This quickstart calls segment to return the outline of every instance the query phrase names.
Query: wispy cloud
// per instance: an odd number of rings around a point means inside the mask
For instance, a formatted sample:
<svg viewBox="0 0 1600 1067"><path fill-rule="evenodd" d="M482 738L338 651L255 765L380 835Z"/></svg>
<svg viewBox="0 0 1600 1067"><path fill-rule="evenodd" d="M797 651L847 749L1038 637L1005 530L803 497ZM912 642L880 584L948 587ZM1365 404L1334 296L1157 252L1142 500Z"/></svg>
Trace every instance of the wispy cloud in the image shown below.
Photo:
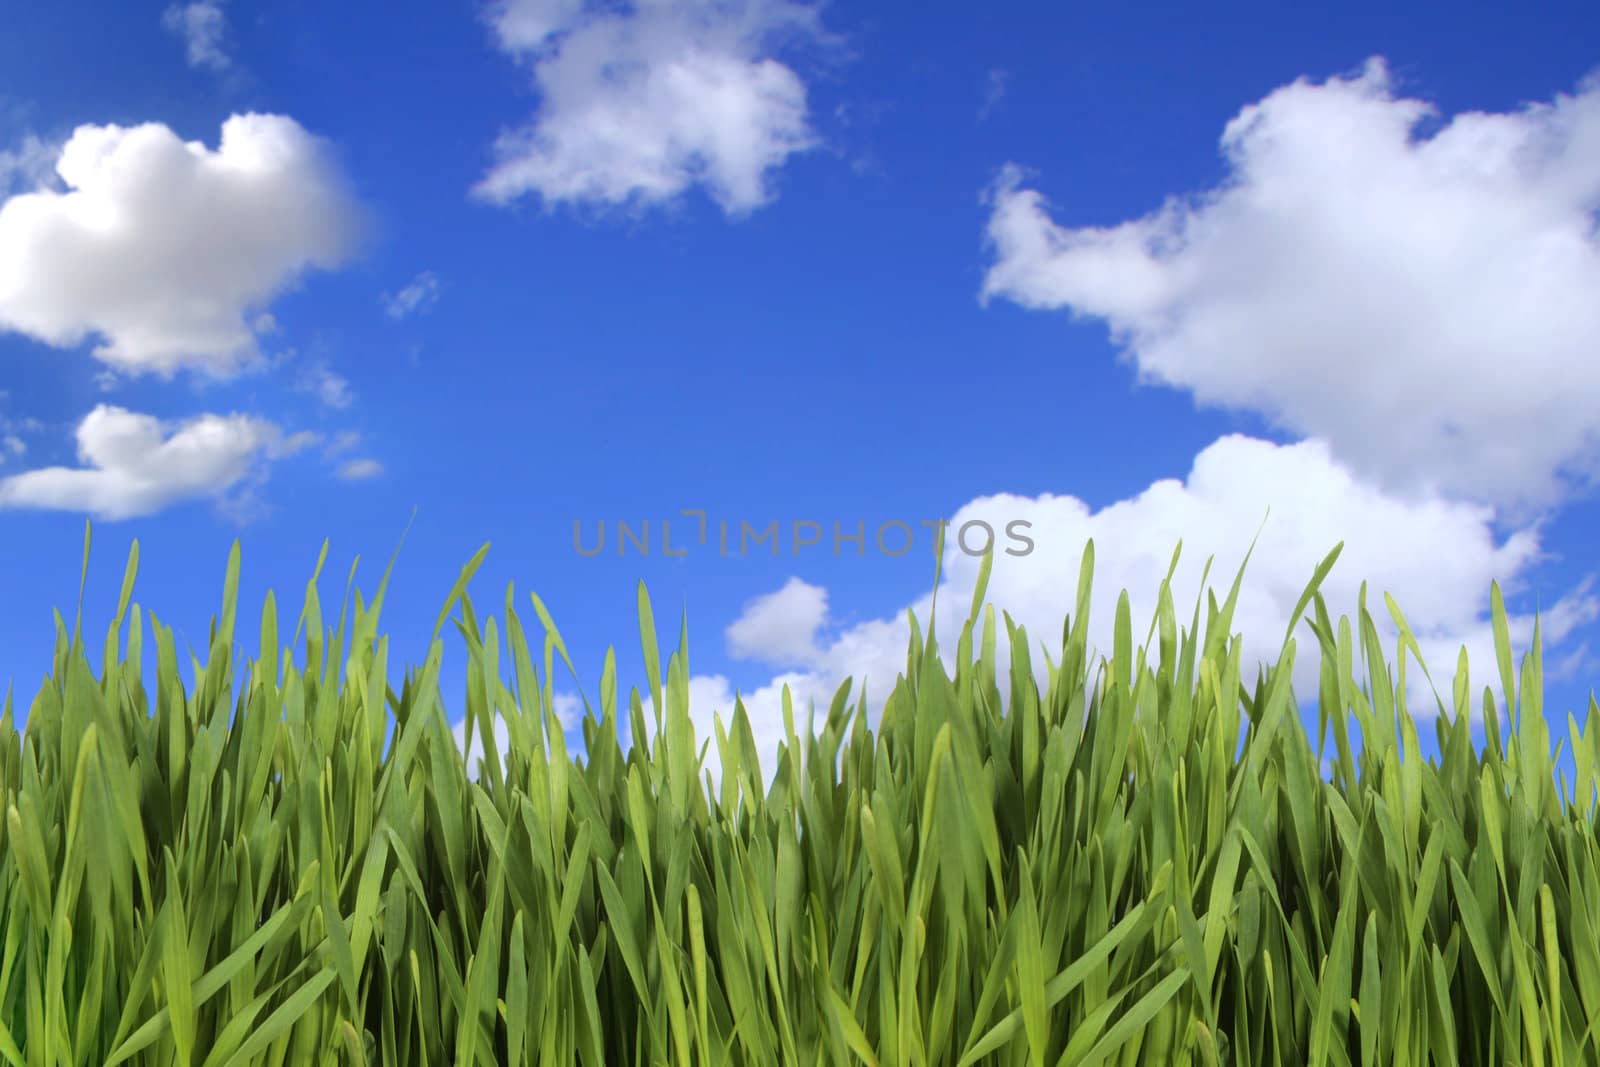
<svg viewBox="0 0 1600 1067"><path fill-rule="evenodd" d="M331 459L353 449L359 445L362 440L362 434L357 431L341 431L326 446L323 454L325 459Z"/></svg>
<svg viewBox="0 0 1600 1067"><path fill-rule="evenodd" d="M311 394L324 406L341 410L349 407L354 402L354 395L348 380L321 361L314 361L302 371L296 381L296 387L299 391Z"/></svg>
<svg viewBox="0 0 1600 1067"><path fill-rule="evenodd" d="M381 475L384 469L381 463L371 458L355 458L342 463L337 470L337 475L341 480L352 481L367 480Z"/></svg>
<svg viewBox="0 0 1600 1067"><path fill-rule="evenodd" d="M991 69L988 73L983 97L977 115L980 120L986 119L993 113L1003 100L1006 94L1011 76L1009 72L1001 69Z"/></svg>
<svg viewBox="0 0 1600 1067"><path fill-rule="evenodd" d="M385 294L383 301L386 313L390 318L398 320L430 310L437 301L440 293L440 280L433 271L422 271L410 283L394 294Z"/></svg>
<svg viewBox="0 0 1600 1067"><path fill-rule="evenodd" d="M184 41L187 62L193 67L207 69L220 73L228 70L233 63L224 46L227 30L226 16L218 0L195 0L188 3L174 3L164 10L162 20L164 28Z"/></svg>
<svg viewBox="0 0 1600 1067"><path fill-rule="evenodd" d="M0 150L0 199L17 192L31 192L51 185L56 179L55 165L61 150L61 145L54 145L31 133L23 136L14 147Z"/></svg>

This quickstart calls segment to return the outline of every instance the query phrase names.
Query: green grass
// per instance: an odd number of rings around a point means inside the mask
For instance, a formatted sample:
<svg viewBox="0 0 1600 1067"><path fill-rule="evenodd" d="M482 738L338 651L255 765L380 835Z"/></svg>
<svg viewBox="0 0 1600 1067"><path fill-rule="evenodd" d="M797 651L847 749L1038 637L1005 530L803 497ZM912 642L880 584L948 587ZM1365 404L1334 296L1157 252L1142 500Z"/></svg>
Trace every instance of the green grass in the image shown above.
<svg viewBox="0 0 1600 1067"><path fill-rule="evenodd" d="M1006 616L1011 675L995 674L996 612L982 603L991 560L985 559L951 679L913 616L906 674L889 689L871 728L847 681L810 730L785 696L787 741L774 768L761 768L742 705L705 740L690 727L686 638L662 669L648 596L639 585L639 629L656 723L636 690L621 707L609 651L581 760L567 753L551 699L555 657L568 654L537 595L531 604L547 634L531 650L509 588L502 621L479 619L464 591L484 552L467 564L440 615L425 663L394 693L378 622L385 587L325 628L313 580L287 649L270 593L261 612L258 653L235 678L238 545L194 693L183 692L172 633L131 603L136 542L98 675L59 615L53 666L18 735L9 695L0 728L0 1058L15 1065L364 1063L369 1064L1579 1064L1600 1062L1600 849L1595 820L1600 706L1569 728L1576 786L1557 779L1542 706L1539 632L1515 676L1499 586L1491 600L1502 705L1482 687L1487 749L1473 746L1466 653L1436 720L1440 758L1424 761L1403 693L1411 630L1386 596L1400 633L1399 676L1392 679L1362 593L1358 620L1333 622L1317 589L1340 549L1319 566L1294 616L1321 652L1319 737L1308 736L1288 687L1299 643L1290 629L1277 664L1246 686L1229 626L1239 585L1180 630L1165 580L1152 629L1159 655L1134 650L1126 593L1117 604L1113 656L1091 666L1084 655L1094 545L1085 548L1076 601L1039 694L1025 633ZM469 772L439 701L440 631L455 606L470 658L467 713L481 737L503 716L511 743ZM139 675L147 631L160 667L152 690ZM618 746L620 718L648 745Z"/></svg>

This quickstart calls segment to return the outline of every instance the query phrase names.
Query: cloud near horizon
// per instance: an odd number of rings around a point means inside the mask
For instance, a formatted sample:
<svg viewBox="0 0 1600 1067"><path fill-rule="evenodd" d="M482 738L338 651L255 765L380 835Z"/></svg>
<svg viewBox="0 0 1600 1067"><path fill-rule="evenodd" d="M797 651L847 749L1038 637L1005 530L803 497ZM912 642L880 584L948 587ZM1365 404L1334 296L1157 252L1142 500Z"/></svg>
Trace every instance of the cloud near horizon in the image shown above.
<svg viewBox="0 0 1600 1067"><path fill-rule="evenodd" d="M1136 495L1096 510L1072 495L990 495L970 501L951 517L952 530L979 519L998 531L1020 518L1036 548L1026 556L996 555L984 601L995 610L997 671L1005 676L1012 656L1001 610L1027 631L1034 680L1042 693L1049 682L1042 647L1059 663L1061 626L1074 607L1083 547L1092 538L1096 550L1087 637L1091 685L1101 657L1110 657L1117 597L1127 590L1135 647L1146 644L1162 580L1181 541L1171 592L1180 634L1190 629L1197 603L1204 642L1206 588L1222 603L1254 539L1229 631L1241 639L1241 682L1253 689L1258 669L1275 665L1296 603L1318 565L1341 540L1344 548L1319 590L1336 625L1341 615L1357 621L1360 584L1368 582L1366 604L1393 672L1399 634L1383 601L1391 593L1417 637L1432 683L1408 654L1406 704L1420 722L1437 716L1436 692L1451 714L1458 653L1466 648L1471 682L1470 715L1479 718L1483 687L1500 692L1489 611L1490 583L1497 580L1508 598L1527 590L1526 571L1545 558L1536 526L1497 541L1490 507L1438 497L1401 498L1360 482L1333 460L1325 443L1313 441L1284 445L1232 433L1204 448L1185 479L1160 479ZM869 723L874 725L905 666L910 632L905 610L913 611L925 636L931 619L947 674L954 676L957 639L970 607L980 560L963 552L948 533L935 613L931 592L889 615L848 626L829 625L826 589L793 577L773 593L752 599L723 635L736 655L788 667L751 688L720 674L690 676L689 704L697 745L715 736L715 719L730 724L737 692L749 716L764 774L770 782L783 734L782 692L790 688L797 731L803 731L811 705L820 723L841 683L851 677L850 704L858 704L865 684ZM1587 644L1560 652L1564 639L1600 616L1593 572L1571 590L1540 605L1546 679L1561 680L1596 665ZM1297 649L1290 684L1302 709L1318 702L1321 650L1304 618L1313 617L1309 606L1291 632ZM1534 615L1510 612L1507 625L1518 661L1531 647ZM716 784L721 775L713 744L704 769ZM1367 681L1359 647L1355 669L1359 685ZM653 723L653 700L643 694L646 722ZM1152 667L1160 651L1153 635L1147 645ZM1212 557L1204 590L1199 577ZM675 642L664 636L663 657Z"/></svg>
<svg viewBox="0 0 1600 1067"><path fill-rule="evenodd" d="M1091 679L1100 656L1110 656L1117 596L1127 589L1136 647L1144 642L1174 549L1183 544L1171 591L1180 631L1190 628L1207 557L1215 557L1205 581L1221 605L1257 532L1230 629L1242 639L1242 681L1253 689L1257 666L1276 664L1293 609L1318 564L1342 540L1345 548L1319 589L1336 624L1341 614L1356 618L1360 583L1368 581L1367 604L1393 670L1398 632L1384 604L1385 591L1394 597L1419 641L1433 686L1412 661L1407 676L1407 706L1423 722L1437 715L1434 687L1450 711L1458 652L1466 647L1473 686L1472 715L1478 716L1483 685L1499 690L1489 612L1490 582L1497 580L1508 597L1527 588L1523 572L1543 559L1536 527L1496 542L1490 508L1445 500L1397 498L1353 479L1318 441L1281 445L1236 434L1221 438L1201 452L1186 480L1160 479L1139 494L1096 511L1072 495L993 495L970 501L952 516L952 529L979 518L998 531L1017 518L1027 521L1036 550L1023 557L997 552L985 598L995 608L998 670L1009 671L1010 651L1001 610L1027 629L1035 681L1043 693L1049 679L1040 643L1059 664L1061 627L1073 607L1084 544L1095 540L1095 566L1088 628ZM874 723L898 675L904 674L910 630L903 610L825 635L823 618L801 611L791 628L771 630L773 655L810 644L816 654L741 695L768 775L783 737L781 689L790 686L799 730L813 701L819 721L844 678L854 677L853 704L867 682L869 721ZM1543 603L1539 618L1548 680L1567 678L1592 661L1587 645L1554 656L1566 636L1600 616L1592 573L1575 588ZM946 671L954 675L956 643L976 584L979 559L947 544L934 622ZM723 675L691 677L691 713L699 740L713 735L713 712L730 721L736 686ZM825 600L826 590L794 580L756 602L727 631L753 653L749 636L770 622L766 608L776 602ZM1308 625L1301 620L1292 628L1297 653L1290 680L1301 707L1317 702L1321 651ZM1533 615L1512 614L1507 622L1518 657L1532 646ZM933 598L930 592L909 605L926 635ZM1152 637L1151 661L1160 654Z"/></svg>

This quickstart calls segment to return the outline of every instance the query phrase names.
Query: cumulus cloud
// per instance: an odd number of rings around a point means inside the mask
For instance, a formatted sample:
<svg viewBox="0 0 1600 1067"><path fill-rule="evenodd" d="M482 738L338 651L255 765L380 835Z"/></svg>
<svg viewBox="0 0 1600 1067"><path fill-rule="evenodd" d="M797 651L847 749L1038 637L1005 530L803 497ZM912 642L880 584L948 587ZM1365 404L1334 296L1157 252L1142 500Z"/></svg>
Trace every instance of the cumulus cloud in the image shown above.
<svg viewBox="0 0 1600 1067"><path fill-rule="evenodd" d="M1027 629L1035 680L1043 692L1048 680L1041 644L1059 664L1062 623L1073 610L1083 546L1092 537L1096 554L1088 633L1091 677L1100 655L1111 655L1117 597L1128 591L1135 645L1143 644L1154 615L1159 587L1180 539L1183 551L1170 588L1180 629L1188 630L1198 601L1202 632L1207 620L1199 579L1208 557L1215 557L1205 581L1221 605L1258 531L1229 630L1241 636L1242 681L1253 690L1258 668L1275 665L1297 601L1320 561L1342 540L1345 548L1320 589L1332 618L1357 617L1359 586L1368 581L1367 604L1393 671L1398 633L1384 605L1383 592L1393 595L1419 641L1433 686L1412 659L1407 672L1407 708L1424 721L1437 714L1434 687L1449 709L1459 649L1468 650L1475 716L1484 684L1499 692L1489 611L1490 582L1498 580L1508 598L1527 587L1525 572L1543 558L1537 526L1495 541L1492 508L1430 496L1399 496L1355 480L1319 440L1282 445L1237 434L1223 437L1201 452L1185 480L1165 479L1097 511L1072 495L994 495L971 500L952 516L933 621L946 671L954 676L957 637L970 605L980 560L956 547L954 533L971 520L986 521L1000 539L985 599L996 610L997 656L1001 671L1009 670L1010 648L1000 610ZM867 685L869 721L875 722L898 676L904 673L910 632L904 607L817 641L812 656L741 695L767 777L775 772L777 747L783 739L782 691L788 685L802 737L810 703L820 724L838 687L853 677L852 704ZM1580 627L1600 617L1592 574L1566 595L1543 601L1539 619L1548 679L1566 678L1579 669L1585 648L1562 659L1550 654ZM724 675L694 675L690 681L690 709L698 740L714 736L714 715L731 722L736 686ZM1296 657L1290 682L1302 707L1317 702L1321 649L1303 620L1294 626ZM1516 656L1530 649L1534 619L1530 613L1507 618ZM1025 555L1007 556L1006 526L1019 519L1035 547ZM926 635L933 601L931 592L909 605ZM984 542L981 527L971 527L967 543L977 552ZM1365 679L1359 650L1355 665L1358 681ZM821 617L809 594L810 622ZM1152 637L1150 662L1160 654Z"/></svg>
<svg viewBox="0 0 1600 1067"><path fill-rule="evenodd" d="M769 175L790 157L818 143L808 120L806 87L795 71L772 57L772 49L786 38L813 41L825 39L815 9L787 0L641 0L621 5L568 0L501 0L491 8L491 23L501 49L530 62L540 99L538 114L526 125L503 133L494 147L495 163L474 190L479 197L501 204L535 192L548 204L567 202L648 205L669 201L697 183L730 215L745 214L770 200Z"/></svg>
<svg viewBox="0 0 1600 1067"><path fill-rule="evenodd" d="M385 310L389 317L397 320L429 310L437 301L440 289L439 277L433 271L422 271L406 286L393 295L386 295L384 299Z"/></svg>
<svg viewBox="0 0 1600 1067"><path fill-rule="evenodd" d="M1589 79L1578 92L1508 113L1459 113L1420 137L1418 123L1438 117L1428 103L1397 96L1385 64L1376 58L1356 77L1296 82L1243 109L1222 131L1221 146L1232 173L1220 187L1111 227L1071 227L1054 221L1041 194L1008 166L994 190L988 236L994 255L982 295L1104 321L1143 382L1189 389L1200 404L1259 411L1285 430L1327 440L1335 456L1359 475L1395 490L1437 488L1514 509L1524 519L1561 496L1560 470L1594 474L1600 399L1600 299L1600 243L1594 216L1600 205L1600 80Z"/></svg>
<svg viewBox="0 0 1600 1067"><path fill-rule="evenodd" d="M728 652L736 658L757 660L772 665L786 665L810 662L816 655L815 637L827 614L827 590L794 577L780 589L748 602L741 616L727 629Z"/></svg>
<svg viewBox="0 0 1600 1067"><path fill-rule="evenodd" d="M231 60L224 48L224 39L226 32L226 17L218 0L195 0L195 2L171 4L163 13L163 26L170 32L180 37L185 45L187 62L190 66L220 72L226 71L231 65Z"/></svg>
<svg viewBox="0 0 1600 1067"><path fill-rule="evenodd" d="M55 170L66 188L21 194L0 202L0 329L20 332L54 347L75 347L93 335L100 339L92 354L120 372L170 374L184 366L227 377L257 353L253 323L273 298L312 268L333 269L347 260L359 232L359 212L321 142L287 117L247 113L226 120L217 149L182 140L164 124L80 126L60 151Z"/></svg>
<svg viewBox="0 0 1600 1067"><path fill-rule="evenodd" d="M147 516L181 501L219 496L257 471L263 462L297 452L313 441L311 435L299 434L287 437L271 422L239 414L205 414L173 427L151 416L101 404L84 418L75 432L80 467L44 467L0 479L0 507L82 512L109 521Z"/></svg>

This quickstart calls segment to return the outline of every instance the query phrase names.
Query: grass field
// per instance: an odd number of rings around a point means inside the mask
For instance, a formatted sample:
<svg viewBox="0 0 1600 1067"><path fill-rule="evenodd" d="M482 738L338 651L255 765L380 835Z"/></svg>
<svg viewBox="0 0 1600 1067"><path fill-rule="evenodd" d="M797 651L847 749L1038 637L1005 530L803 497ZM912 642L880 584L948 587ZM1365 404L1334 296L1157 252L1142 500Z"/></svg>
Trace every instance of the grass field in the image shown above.
<svg viewBox="0 0 1600 1067"><path fill-rule="evenodd" d="M9 697L0 726L0 1058L15 1065L360 1063L367 1064L1590 1064L1600 1062L1600 847L1593 808L1600 760L1600 705L1569 727L1575 784L1557 776L1541 696L1540 635L1515 671L1499 587L1491 592L1500 701L1488 685L1475 700L1464 654L1436 721L1440 757L1425 761L1403 693L1414 640L1397 604L1398 676L1392 678L1362 592L1357 619L1332 619L1317 589L1340 549L1322 562L1294 614L1321 654L1318 736L1305 726L1287 687L1293 658L1311 652L1290 632L1275 668L1245 679L1229 626L1243 568L1221 606L1210 593L1181 628L1166 581L1145 647L1135 650L1126 594L1118 601L1113 655L1090 665L1085 648L1094 545L1086 546L1075 605L1038 692L1024 632L1011 633L1010 677L995 673L996 610L982 603L991 560L985 559L950 679L914 617L906 670L869 717L843 686L829 708L785 709L789 737L775 768L760 767L742 704L699 739L688 716L686 640L662 667L648 595L639 585L639 630L650 692L620 701L609 651L580 759L567 752L552 704L552 673L568 653L542 602L530 599L545 636L531 644L509 589L501 619L478 617L465 590L484 553L465 566L439 617L426 661L394 692L378 622L387 583L326 627L313 580L287 648L272 595L261 608L257 653L236 678L238 544L194 692L183 691L171 630L131 603L136 542L97 676L80 634L58 616L54 663L19 735ZM502 717L510 744L467 769L437 690L444 624L456 607L470 662L466 712L481 737ZM154 641L159 673L148 688L139 669L145 640ZM624 717L638 742L625 752L616 740ZM1487 748L1471 743L1473 717L1486 725Z"/></svg>

